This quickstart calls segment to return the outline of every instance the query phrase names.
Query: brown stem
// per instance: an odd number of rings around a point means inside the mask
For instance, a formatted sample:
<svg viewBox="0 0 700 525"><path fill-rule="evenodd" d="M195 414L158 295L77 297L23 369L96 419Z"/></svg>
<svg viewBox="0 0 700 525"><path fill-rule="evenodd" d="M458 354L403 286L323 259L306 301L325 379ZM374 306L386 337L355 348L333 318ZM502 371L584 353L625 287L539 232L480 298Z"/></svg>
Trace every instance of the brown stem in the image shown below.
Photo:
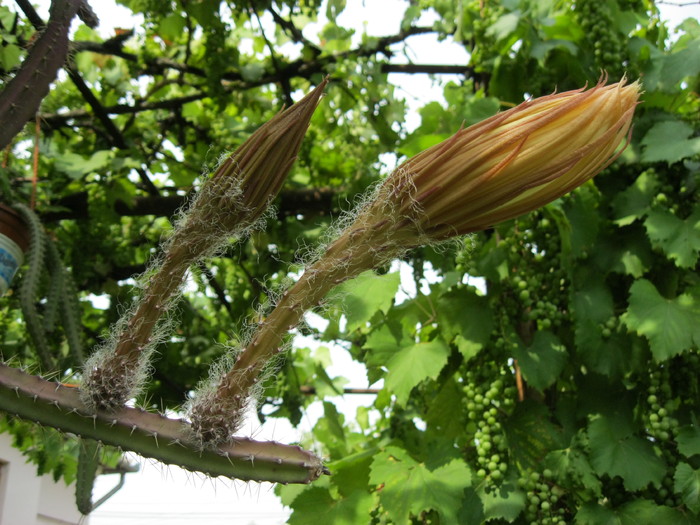
<svg viewBox="0 0 700 525"><path fill-rule="evenodd" d="M115 350L116 355L125 357L135 365L138 363L138 358L142 351L151 344L154 329L161 316L168 307L171 300L176 294L182 283L187 270L195 257L191 254L180 254L175 250L171 250L166 256L163 264L148 283L142 300L121 334Z"/></svg>
<svg viewBox="0 0 700 525"><path fill-rule="evenodd" d="M410 244L411 228L395 229L401 222L380 205L371 207L360 214L351 227L347 228L329 247L317 262L310 266L301 277L282 297L270 314L262 321L246 346L238 356L234 367L219 380L213 392L202 389L190 407L190 417L193 427L204 442L226 442L241 425L243 411L254 392L261 372L283 348L283 342L287 333L299 323L307 310L319 304L331 289L343 282L398 256Z"/></svg>
<svg viewBox="0 0 700 525"><path fill-rule="evenodd" d="M518 395L518 399L520 402L524 402L525 396L524 385L521 371L519 366L517 360L514 360L515 377Z"/></svg>

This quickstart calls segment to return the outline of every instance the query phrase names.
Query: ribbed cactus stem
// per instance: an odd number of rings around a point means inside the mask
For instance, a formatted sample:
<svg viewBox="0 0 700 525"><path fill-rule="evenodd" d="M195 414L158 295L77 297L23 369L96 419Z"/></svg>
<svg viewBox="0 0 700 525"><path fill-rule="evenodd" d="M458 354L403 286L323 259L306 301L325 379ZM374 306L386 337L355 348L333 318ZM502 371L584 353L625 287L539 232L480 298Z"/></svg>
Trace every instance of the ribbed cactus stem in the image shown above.
<svg viewBox="0 0 700 525"><path fill-rule="evenodd" d="M75 364L82 364L83 358L81 335L82 331L79 299L72 276L64 266L57 247L45 231L37 215L27 206L17 202L13 207L20 213L25 223L29 226L30 240L27 256L27 266L20 289L20 301L26 325L44 370L51 371L56 367L54 352L50 347L48 336L54 330L57 316L60 316L62 326ZM49 281L48 293L43 301L40 293L42 278L47 272ZM37 306L40 302L44 303L43 316Z"/></svg>
<svg viewBox="0 0 700 525"><path fill-rule="evenodd" d="M59 68L63 66L68 52L68 32L73 18L84 0L52 0L49 21L35 42L16 75L9 81L0 96L0 149L4 149L25 124L36 112L42 100L48 93L50 84L55 80Z"/></svg>
<svg viewBox="0 0 700 525"><path fill-rule="evenodd" d="M21 215L24 221L29 226L30 240L27 256L27 269L24 275L20 289L20 302L28 333L30 334L43 369L49 372L55 368L55 360L49 344L43 321L37 307L42 274L44 273L48 239L41 224L35 213L26 205L18 203L13 206Z"/></svg>
<svg viewBox="0 0 700 525"><path fill-rule="evenodd" d="M0 410L65 432L138 453L143 456L212 476L222 476L243 480L289 483L309 483L329 472L317 456L296 446L270 442L260 442L245 438L236 439L226 446L215 449L202 450L193 439L193 434L186 422L137 409L124 407L116 411L93 411L81 401L78 389L51 382L0 363Z"/></svg>
<svg viewBox="0 0 700 525"><path fill-rule="evenodd" d="M90 514L93 510L92 492L97 475L99 466L101 447L99 443L90 439L79 438L79 453L75 489L75 497L76 505L81 514L86 515Z"/></svg>

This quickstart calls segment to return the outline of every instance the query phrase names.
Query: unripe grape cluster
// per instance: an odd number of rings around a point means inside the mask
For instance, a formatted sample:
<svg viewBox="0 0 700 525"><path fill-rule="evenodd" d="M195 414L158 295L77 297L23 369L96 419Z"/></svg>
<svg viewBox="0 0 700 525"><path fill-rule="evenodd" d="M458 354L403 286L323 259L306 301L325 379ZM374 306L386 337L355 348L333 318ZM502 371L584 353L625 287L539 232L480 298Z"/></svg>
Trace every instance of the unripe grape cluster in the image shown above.
<svg viewBox="0 0 700 525"><path fill-rule="evenodd" d="M500 54L493 36L488 34L489 28L493 26L505 10L498 2L494 2L472 1L466 8L473 13L479 13L473 18L472 33L473 35L470 62L478 67L482 67L491 62L495 57Z"/></svg>
<svg viewBox="0 0 700 525"><path fill-rule="evenodd" d="M667 441L672 438L672 433L678 426L678 420L671 415L674 409L674 405L671 399L672 394L670 381L669 366L657 369L650 372L650 384L647 390L648 394L646 401L649 408L645 412L647 433L656 440L662 442Z"/></svg>
<svg viewBox="0 0 700 525"><path fill-rule="evenodd" d="M625 50L625 44L626 36L616 30L614 21L612 17L610 2L602 2L598 0L575 0L575 12L580 25L584 32L587 49L593 49L594 59L593 69L605 71L612 76L616 77L622 74L626 61Z"/></svg>
<svg viewBox="0 0 700 525"><path fill-rule="evenodd" d="M653 167L643 172L655 178L661 182L653 198L652 205L653 208L664 209L669 211L680 218L686 218L694 212L697 204L697 182L694 176L690 174L681 164L673 167L666 173L664 177L658 176Z"/></svg>
<svg viewBox="0 0 700 525"><path fill-rule="evenodd" d="M552 470L545 469L541 472L525 470L518 479L518 487L526 494L526 503L524 514L527 521L530 525L567 525L567 507L561 502L566 492L554 483Z"/></svg>
<svg viewBox="0 0 700 525"><path fill-rule="evenodd" d="M464 374L464 391L468 419L475 429L473 443L476 453L474 459L476 464L477 474L480 478L488 478L495 482L502 480L508 469L508 454L505 433L501 421L510 414L515 404L517 394L512 373L508 367L499 367L491 360L469 368L472 368Z"/></svg>
<svg viewBox="0 0 700 525"><path fill-rule="evenodd" d="M643 414L646 432L658 447L667 466L666 472L659 485L649 485L643 492L644 497L653 500L660 505L674 507L684 504L683 498L676 492L674 477L678 463L685 460L679 450L676 440L681 425L678 419L697 412L700 398L700 357L696 351L687 351L658 365L648 372L649 384L646 391L646 398L640 400L640 405L644 407Z"/></svg>
<svg viewBox="0 0 700 525"><path fill-rule="evenodd" d="M560 251L560 238L556 227L551 220L540 213L534 213L517 220L515 233L502 241L507 251L509 274L507 279L502 282L503 289L497 299L503 304L499 311L512 323L529 324L533 330L546 330L559 327L569 319L567 291L570 283L567 271L556 254Z"/></svg>

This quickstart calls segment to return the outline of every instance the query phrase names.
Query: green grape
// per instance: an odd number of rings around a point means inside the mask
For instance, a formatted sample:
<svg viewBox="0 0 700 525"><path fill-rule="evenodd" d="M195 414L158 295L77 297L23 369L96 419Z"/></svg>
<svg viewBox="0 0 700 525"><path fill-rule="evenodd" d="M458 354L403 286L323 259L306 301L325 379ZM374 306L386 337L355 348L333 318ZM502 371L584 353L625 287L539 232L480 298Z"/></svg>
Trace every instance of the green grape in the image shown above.
<svg viewBox="0 0 700 525"><path fill-rule="evenodd" d="M593 58L592 68L594 72L603 70L616 77L623 73L623 64L630 60L626 53L626 41L628 36L616 29L611 7L611 2L601 2L597 0L575 0L574 11L579 23L585 34L584 45L583 49L593 49Z"/></svg>
<svg viewBox="0 0 700 525"><path fill-rule="evenodd" d="M524 510L525 522L532 524L559 523L561 516L568 516L573 513L568 508L564 499L565 491L560 487L556 485L553 472L547 468L541 471L526 470L521 472L517 483L519 488L525 491L527 499L527 505Z"/></svg>

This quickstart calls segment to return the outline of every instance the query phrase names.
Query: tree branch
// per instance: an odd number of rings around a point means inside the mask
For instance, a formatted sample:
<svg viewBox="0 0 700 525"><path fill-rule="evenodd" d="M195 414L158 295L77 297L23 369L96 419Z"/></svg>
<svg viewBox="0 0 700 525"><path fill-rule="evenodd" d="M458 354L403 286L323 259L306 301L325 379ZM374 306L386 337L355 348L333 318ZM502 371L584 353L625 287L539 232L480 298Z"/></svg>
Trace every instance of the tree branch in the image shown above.
<svg viewBox="0 0 700 525"><path fill-rule="evenodd" d="M331 212L334 207L334 201L337 194L334 190L326 188L296 189L283 190L280 194L278 209L278 217L282 218L299 215L310 215L325 214ZM172 217L178 209L186 203L187 197L176 195L171 196L149 195L134 198L129 204L119 200L115 202L114 208L115 212L122 216L145 216L150 215ZM81 192L70 195L52 203L46 208L59 211L48 211L41 214L42 221L51 222L68 219L73 220L89 219L88 192Z"/></svg>
<svg viewBox="0 0 700 525"><path fill-rule="evenodd" d="M163 109L175 109L189 102L201 100L210 96L204 92L197 93L150 103L146 102L132 105L118 105L103 107L108 114L124 114ZM451 65L409 64L383 64L381 68L382 72L389 73L422 74L465 74L472 78L478 76L469 66ZM90 112L83 110L76 110L59 113L49 114L40 114L42 121L47 123L54 127L65 125L68 121L88 118L91 116ZM241 83L238 87L242 89L249 89L277 81L276 77L272 76L257 82ZM297 76L306 78L318 71L307 68L299 71Z"/></svg>

